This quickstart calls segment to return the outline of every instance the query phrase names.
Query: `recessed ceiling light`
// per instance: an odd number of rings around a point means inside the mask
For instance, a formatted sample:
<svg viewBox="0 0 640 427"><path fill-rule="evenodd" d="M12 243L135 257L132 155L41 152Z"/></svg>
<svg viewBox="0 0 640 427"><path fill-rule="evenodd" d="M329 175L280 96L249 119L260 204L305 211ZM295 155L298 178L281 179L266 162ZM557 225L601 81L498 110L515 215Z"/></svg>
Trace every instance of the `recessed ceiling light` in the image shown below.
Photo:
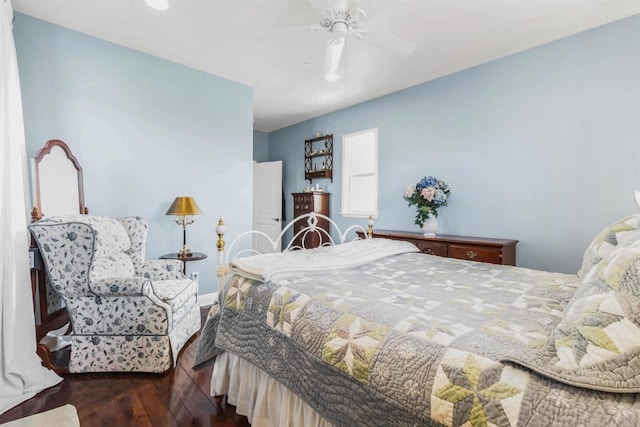
<svg viewBox="0 0 640 427"><path fill-rule="evenodd" d="M150 7L157 10L167 10L169 6L169 4L168 0L145 0L146 4Z"/></svg>

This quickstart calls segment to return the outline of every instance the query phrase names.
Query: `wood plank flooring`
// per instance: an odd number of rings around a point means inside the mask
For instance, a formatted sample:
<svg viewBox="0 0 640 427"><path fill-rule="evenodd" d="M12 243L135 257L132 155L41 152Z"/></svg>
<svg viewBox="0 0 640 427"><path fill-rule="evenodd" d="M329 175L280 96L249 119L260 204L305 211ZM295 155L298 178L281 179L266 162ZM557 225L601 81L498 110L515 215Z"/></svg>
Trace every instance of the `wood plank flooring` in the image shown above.
<svg viewBox="0 0 640 427"><path fill-rule="evenodd" d="M105 426L200 426L227 427L250 426L245 417L236 414L234 406L226 405L218 410L213 397L208 396L213 365L196 371L191 368L199 337L199 334L188 342L179 357L177 366L164 374L130 373L106 373L74 374L66 375L61 383L40 393L33 398L10 410L0 416L0 423L6 422L61 406L68 403L76 406L82 427ZM202 309L203 323L208 309Z"/></svg>

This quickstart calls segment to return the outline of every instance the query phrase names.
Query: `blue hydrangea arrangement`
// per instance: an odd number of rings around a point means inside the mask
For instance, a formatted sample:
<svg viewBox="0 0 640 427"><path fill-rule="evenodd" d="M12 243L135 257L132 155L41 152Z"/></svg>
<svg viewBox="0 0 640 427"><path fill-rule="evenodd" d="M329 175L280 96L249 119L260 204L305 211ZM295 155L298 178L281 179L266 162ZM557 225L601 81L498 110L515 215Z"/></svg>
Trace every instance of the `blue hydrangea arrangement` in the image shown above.
<svg viewBox="0 0 640 427"><path fill-rule="evenodd" d="M450 188L446 181L437 179L432 176L428 176L421 179L418 183L407 186L404 195L404 199L408 202L408 206L416 205L417 213L415 222L418 226L422 227L425 221L431 216L438 217L438 208L447 205L447 201L451 193Z"/></svg>

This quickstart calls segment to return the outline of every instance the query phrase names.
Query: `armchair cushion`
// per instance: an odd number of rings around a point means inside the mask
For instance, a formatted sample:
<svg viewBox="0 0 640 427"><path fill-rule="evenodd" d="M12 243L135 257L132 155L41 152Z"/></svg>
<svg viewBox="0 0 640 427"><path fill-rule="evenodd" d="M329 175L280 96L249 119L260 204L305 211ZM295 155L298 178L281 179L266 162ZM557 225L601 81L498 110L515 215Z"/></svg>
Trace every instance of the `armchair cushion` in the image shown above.
<svg viewBox="0 0 640 427"><path fill-rule="evenodd" d="M91 290L98 296L138 296L147 295L151 290L152 283L148 279L140 277L109 277L94 281L91 285Z"/></svg>
<svg viewBox="0 0 640 427"><path fill-rule="evenodd" d="M123 252L101 257L94 257L91 269L91 273L93 280L99 280L108 277L131 277L135 276L135 269L130 256Z"/></svg>
<svg viewBox="0 0 640 427"><path fill-rule="evenodd" d="M151 261L146 261L138 265L137 273L138 275L155 281L160 280L187 279L182 272L182 262L178 260L149 260Z"/></svg>
<svg viewBox="0 0 640 427"><path fill-rule="evenodd" d="M193 286L193 281L189 279L180 279L176 280L171 280L153 281L153 290L155 294L159 299L177 309L193 298L197 298L197 287Z"/></svg>

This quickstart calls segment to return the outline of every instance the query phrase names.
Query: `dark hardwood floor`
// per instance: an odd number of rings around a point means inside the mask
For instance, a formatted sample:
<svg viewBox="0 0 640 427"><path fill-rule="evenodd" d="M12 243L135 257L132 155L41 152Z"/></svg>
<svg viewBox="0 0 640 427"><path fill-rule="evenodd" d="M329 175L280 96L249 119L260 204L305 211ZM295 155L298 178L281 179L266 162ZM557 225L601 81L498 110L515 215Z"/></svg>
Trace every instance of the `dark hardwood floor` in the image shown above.
<svg viewBox="0 0 640 427"><path fill-rule="evenodd" d="M212 426L220 427L249 425L245 417L236 415L234 406L224 405L218 410L213 397L208 396L213 365L194 371L191 367L199 337L198 335L186 344L179 356L177 366L164 374L128 373L108 373L72 374L66 375L61 383L40 393L33 398L10 410L0 416L0 424L67 404L75 405L82 427L101 426ZM207 310L201 309L203 323Z"/></svg>

